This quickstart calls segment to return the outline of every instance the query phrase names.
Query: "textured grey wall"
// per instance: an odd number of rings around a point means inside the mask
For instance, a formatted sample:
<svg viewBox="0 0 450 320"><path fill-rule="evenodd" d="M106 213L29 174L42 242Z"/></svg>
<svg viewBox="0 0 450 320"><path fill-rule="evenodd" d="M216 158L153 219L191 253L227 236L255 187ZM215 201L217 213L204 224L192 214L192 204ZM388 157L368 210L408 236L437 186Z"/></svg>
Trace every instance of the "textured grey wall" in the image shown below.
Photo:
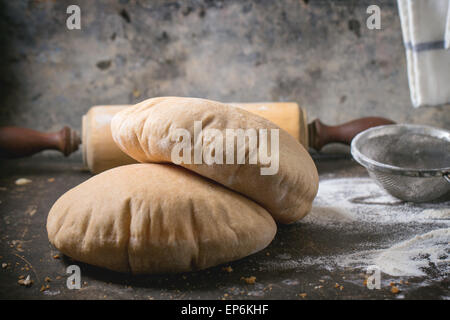
<svg viewBox="0 0 450 320"><path fill-rule="evenodd" d="M63 123L79 129L81 125L81 117L91 105L136 103L144 98L163 95L197 96L224 101L297 101L308 110L310 118L318 117L331 124L367 115L382 115L400 122L422 123L450 128L450 107L413 109L410 102L405 58L396 1L308 1L304 0L272 1L79 1L41 1L3 1L0 9L1 45L1 125L14 124L44 130L58 129ZM71 4L78 4L81 8L82 30L66 30L66 7ZM368 30L365 25L368 4L378 4L381 8L382 30Z"/></svg>

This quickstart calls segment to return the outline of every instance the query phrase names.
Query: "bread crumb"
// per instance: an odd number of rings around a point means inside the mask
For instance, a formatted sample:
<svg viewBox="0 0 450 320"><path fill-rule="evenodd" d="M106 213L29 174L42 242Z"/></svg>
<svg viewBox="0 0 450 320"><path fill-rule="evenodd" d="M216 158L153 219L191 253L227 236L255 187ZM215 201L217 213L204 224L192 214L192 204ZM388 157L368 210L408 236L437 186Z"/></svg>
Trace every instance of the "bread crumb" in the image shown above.
<svg viewBox="0 0 450 320"><path fill-rule="evenodd" d="M222 270L229 273L233 272L233 270L231 266L226 266L228 267L223 267Z"/></svg>
<svg viewBox="0 0 450 320"><path fill-rule="evenodd" d="M249 277L241 277L241 280L243 280L248 284L254 284L256 282L256 278L255 276L251 276Z"/></svg>
<svg viewBox="0 0 450 320"><path fill-rule="evenodd" d="M32 205L28 206L28 207L26 211L26 215L27 213L30 217L34 216L34 215L37 211L37 206L33 205Z"/></svg>
<svg viewBox="0 0 450 320"><path fill-rule="evenodd" d="M15 183L17 185L24 185L28 184L32 182L32 180L25 178L20 178L16 180Z"/></svg>
<svg viewBox="0 0 450 320"><path fill-rule="evenodd" d="M30 279L30 278L29 274L25 279L22 279L18 280L18 284L23 286L30 287L33 283L34 281Z"/></svg>

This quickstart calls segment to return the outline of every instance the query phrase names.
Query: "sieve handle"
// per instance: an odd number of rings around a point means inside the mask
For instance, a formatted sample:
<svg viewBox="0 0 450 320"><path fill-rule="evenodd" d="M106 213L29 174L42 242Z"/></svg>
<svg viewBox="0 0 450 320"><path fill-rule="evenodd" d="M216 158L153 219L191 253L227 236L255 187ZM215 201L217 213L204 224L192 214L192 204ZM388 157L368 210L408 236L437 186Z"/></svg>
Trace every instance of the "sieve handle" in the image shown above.
<svg viewBox="0 0 450 320"><path fill-rule="evenodd" d="M343 143L349 145L354 137L359 133L367 129L378 126L383 125L396 124L391 120L380 117L367 117L358 119L336 126L330 126L323 124L318 118L308 125L309 131L309 146L319 151L324 145L331 143Z"/></svg>

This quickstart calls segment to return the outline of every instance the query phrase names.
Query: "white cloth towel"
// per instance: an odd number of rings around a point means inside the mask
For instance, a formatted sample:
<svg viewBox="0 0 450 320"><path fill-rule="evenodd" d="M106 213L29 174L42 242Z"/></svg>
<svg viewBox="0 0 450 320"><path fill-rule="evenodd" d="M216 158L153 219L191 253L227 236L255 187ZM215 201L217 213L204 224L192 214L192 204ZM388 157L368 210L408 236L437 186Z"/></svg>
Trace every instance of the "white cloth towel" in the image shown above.
<svg viewBox="0 0 450 320"><path fill-rule="evenodd" d="M401 23L403 38L406 50L409 84L412 102L414 107L448 104L450 104L450 0L397 0Z"/></svg>

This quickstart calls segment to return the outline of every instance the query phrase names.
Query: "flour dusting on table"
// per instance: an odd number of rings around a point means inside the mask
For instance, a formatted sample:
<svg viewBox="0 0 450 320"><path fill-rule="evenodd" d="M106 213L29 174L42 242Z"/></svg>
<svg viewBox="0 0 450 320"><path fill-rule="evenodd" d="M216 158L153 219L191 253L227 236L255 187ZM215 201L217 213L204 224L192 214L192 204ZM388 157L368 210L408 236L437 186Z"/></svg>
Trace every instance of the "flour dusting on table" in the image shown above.
<svg viewBox="0 0 450 320"><path fill-rule="evenodd" d="M446 220L450 219L450 202L447 203L447 208L442 204L435 203L423 204L415 204L404 202L391 196L379 186L371 179L366 178L343 178L339 179L326 180L320 182L318 195L314 201L312 211L305 218L302 222L333 226L337 223L346 223L349 221L358 221L364 223L388 224L418 222L424 222L434 220Z"/></svg>
<svg viewBox="0 0 450 320"><path fill-rule="evenodd" d="M377 231L394 230L386 236L381 232L382 241L373 242L369 238L364 242L346 243L351 237L338 238L335 242L344 241L339 248L348 246L348 252L333 254L319 254L315 256L299 256L288 260L280 259L263 263L269 270L295 269L315 265L331 271L342 268L359 268L363 269L370 265L377 265L383 272L392 276L425 276L429 274L437 275L441 278L449 275L450 269L450 202L440 203L416 204L404 202L391 196L371 179L367 178L341 178L321 181L318 194L314 201L311 213L300 222L303 229L320 227L331 232L329 233L350 236L354 233L364 234L365 229L372 238ZM396 227L400 225L407 229L409 234L402 233L396 234Z"/></svg>
<svg viewBox="0 0 450 320"><path fill-rule="evenodd" d="M430 268L435 268L441 273L449 274L450 270L450 248L449 244L450 234L450 228L434 230L425 234L417 236L409 240L399 243L384 251L374 260L375 264L379 266L381 270L388 274L395 276L400 276L404 275L411 276L422 276L426 275L423 270Z"/></svg>

